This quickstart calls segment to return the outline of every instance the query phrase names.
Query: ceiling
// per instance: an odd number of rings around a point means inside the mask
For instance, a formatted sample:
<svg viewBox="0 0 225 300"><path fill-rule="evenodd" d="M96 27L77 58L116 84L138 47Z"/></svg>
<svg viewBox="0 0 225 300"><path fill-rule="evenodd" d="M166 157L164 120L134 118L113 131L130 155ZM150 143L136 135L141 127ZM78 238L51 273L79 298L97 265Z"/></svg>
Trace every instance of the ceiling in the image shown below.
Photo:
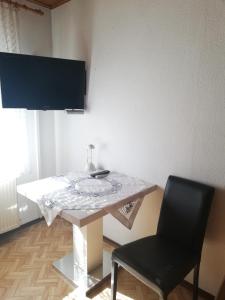
<svg viewBox="0 0 225 300"><path fill-rule="evenodd" d="M71 0L28 0L28 1L39 5L47 8L52 9L57 7Z"/></svg>

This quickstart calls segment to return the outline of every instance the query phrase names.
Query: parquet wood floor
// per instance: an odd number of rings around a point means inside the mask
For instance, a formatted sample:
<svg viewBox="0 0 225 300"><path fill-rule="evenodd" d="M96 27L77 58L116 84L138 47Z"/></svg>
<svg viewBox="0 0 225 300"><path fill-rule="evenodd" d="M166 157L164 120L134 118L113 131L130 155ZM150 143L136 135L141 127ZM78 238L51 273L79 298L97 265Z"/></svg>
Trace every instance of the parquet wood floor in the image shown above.
<svg viewBox="0 0 225 300"><path fill-rule="evenodd" d="M40 222L19 230L10 234L5 237L0 237L0 300L80 300L79 296L76 296L76 291L52 266L52 262L63 256L72 250L72 231L71 224L58 217L51 227L47 227L45 221ZM157 295L144 285L138 281L125 271L121 270L119 275L118 300L158 300ZM191 296L189 291L182 287L177 287L170 296L168 300L191 300ZM89 296L94 300L106 300L110 299L110 288L109 283L105 283L96 293ZM112 247L106 244L103 246L110 251ZM204 300L203 298L198 300Z"/></svg>

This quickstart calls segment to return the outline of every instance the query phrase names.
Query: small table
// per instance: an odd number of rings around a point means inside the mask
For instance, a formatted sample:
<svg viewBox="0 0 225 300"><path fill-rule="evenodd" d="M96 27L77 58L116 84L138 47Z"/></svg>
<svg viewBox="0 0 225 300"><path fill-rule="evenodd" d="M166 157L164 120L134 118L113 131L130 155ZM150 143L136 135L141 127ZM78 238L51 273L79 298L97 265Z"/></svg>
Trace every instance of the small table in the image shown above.
<svg viewBox="0 0 225 300"><path fill-rule="evenodd" d="M100 285L103 281L109 277L111 269L111 254L103 250L103 218L108 212L110 208L111 211L116 210L129 203L145 196L151 193L157 189L157 186L152 184L148 184L148 187L134 194L131 194L127 197L117 199L111 206L107 206L108 210L103 209L105 208L89 210L63 210L60 214L60 216L71 223L73 227L73 252L53 263L53 266L68 279L74 284L84 291L86 295L91 292L95 288ZM49 179L44 179L18 186L17 191L24 196L37 203L37 199L47 191L43 189L43 182Z"/></svg>

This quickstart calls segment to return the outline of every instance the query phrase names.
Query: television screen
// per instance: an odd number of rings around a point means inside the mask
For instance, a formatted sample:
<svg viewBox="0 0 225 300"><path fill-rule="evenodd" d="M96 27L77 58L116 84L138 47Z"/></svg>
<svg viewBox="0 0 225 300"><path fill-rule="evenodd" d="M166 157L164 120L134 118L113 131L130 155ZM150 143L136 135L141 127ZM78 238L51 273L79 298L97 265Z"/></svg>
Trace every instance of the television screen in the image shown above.
<svg viewBox="0 0 225 300"><path fill-rule="evenodd" d="M84 101L86 80L85 63L84 61L80 61L27 55L6 53L0 52L0 77L2 101L2 108L24 108L34 110L53 110L76 109L80 110L84 109Z"/></svg>

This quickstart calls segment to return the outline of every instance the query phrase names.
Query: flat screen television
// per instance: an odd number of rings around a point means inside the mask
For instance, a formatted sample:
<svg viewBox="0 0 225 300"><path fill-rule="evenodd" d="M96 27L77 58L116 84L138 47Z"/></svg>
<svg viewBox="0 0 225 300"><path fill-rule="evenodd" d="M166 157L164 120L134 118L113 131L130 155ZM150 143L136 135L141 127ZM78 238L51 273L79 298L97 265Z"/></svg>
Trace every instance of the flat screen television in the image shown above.
<svg viewBox="0 0 225 300"><path fill-rule="evenodd" d="M86 62L82 61L54 58L18 54L6 53L0 52L0 78L2 102L2 108L23 108L33 110L82 110L86 107L84 101L85 95L86 80L85 63Z"/></svg>

